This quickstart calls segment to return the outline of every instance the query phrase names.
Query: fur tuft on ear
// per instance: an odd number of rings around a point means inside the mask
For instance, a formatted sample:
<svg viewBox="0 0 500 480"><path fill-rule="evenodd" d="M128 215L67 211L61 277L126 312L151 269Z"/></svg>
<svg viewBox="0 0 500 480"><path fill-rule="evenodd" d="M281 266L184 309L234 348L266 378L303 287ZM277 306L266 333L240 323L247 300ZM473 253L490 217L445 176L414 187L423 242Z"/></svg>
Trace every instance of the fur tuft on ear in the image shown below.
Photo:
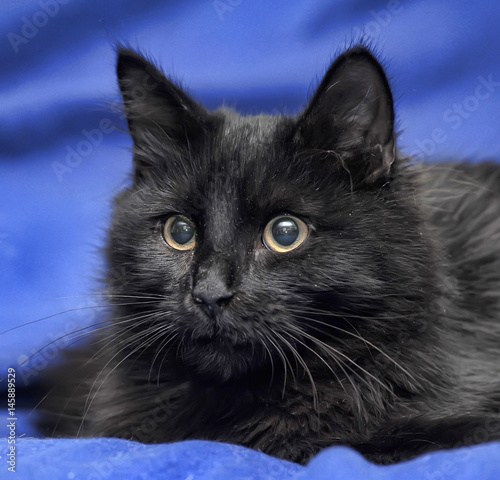
<svg viewBox="0 0 500 480"><path fill-rule="evenodd" d="M156 66L134 51L129 49L120 48L118 52L117 71L118 81L124 103L129 129L134 141L134 160L137 178L141 176L151 168L152 157L147 154L147 150L156 148L151 145L152 141L161 142L162 147L173 152L189 148L192 141L201 136L205 131L209 116L208 112L188 96L183 90L168 79ZM146 155L140 154L146 150Z"/></svg>
<svg viewBox="0 0 500 480"><path fill-rule="evenodd" d="M339 57L328 70L309 105L298 120L298 134L301 142L308 148L333 151L340 161L343 169L347 170L355 185L368 185L386 181L390 177L391 167L395 159L394 113L393 100L389 84L382 67L372 54L365 47L356 47L349 50Z"/></svg>

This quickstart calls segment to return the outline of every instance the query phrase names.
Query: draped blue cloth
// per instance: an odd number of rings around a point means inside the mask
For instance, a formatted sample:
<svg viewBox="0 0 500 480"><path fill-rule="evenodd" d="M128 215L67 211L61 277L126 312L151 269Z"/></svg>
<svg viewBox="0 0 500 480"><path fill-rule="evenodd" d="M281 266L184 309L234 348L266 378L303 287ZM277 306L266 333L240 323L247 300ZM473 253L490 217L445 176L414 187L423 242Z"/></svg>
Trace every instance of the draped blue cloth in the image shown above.
<svg viewBox="0 0 500 480"><path fill-rule="evenodd" d="M238 446L202 441L190 441L164 445L146 445L118 439L68 440L49 440L21 439L18 444L18 465L15 478L28 479L46 478L51 480L114 478L118 479L179 480L219 480L223 479L240 480L402 480L439 480L443 479L464 480L498 480L500 473L499 459L500 444L489 444L426 455L411 461L390 466L377 466L368 462L356 452L344 447L333 447L322 452L305 467L278 459Z"/></svg>

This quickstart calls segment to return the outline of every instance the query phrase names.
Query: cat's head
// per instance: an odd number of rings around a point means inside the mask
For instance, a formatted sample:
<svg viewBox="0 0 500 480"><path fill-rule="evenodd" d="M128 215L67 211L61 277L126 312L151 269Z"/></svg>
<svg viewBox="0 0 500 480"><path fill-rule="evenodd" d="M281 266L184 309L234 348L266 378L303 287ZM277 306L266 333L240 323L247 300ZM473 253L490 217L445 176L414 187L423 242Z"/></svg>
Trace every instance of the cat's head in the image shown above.
<svg viewBox="0 0 500 480"><path fill-rule="evenodd" d="M361 46L343 53L331 66L306 109L295 118L262 115L245 117L229 110L207 111L143 57L127 49L119 52L118 77L134 147L134 184L117 198L109 248L110 290L117 308L117 325L134 329L137 346L152 347L158 365L165 351L174 351L179 361L200 375L225 382L263 368L279 370L326 364L335 370L347 360L379 355L368 343L381 350L394 343L401 331L413 331L413 317L429 298L432 287L432 261L413 200L414 190L398 160L395 145L393 98L384 71L372 54ZM329 346L341 353L335 356Z"/></svg>

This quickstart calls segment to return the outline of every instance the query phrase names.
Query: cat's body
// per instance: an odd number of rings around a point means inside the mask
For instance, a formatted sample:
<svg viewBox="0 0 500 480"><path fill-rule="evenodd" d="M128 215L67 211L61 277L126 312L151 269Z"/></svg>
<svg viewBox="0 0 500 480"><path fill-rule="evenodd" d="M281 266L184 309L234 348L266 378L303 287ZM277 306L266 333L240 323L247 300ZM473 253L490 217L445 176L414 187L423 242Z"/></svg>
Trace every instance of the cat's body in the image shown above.
<svg viewBox="0 0 500 480"><path fill-rule="evenodd" d="M392 99L382 68L366 50L356 47L340 57L330 69L306 111L298 117L242 117L227 109L208 114L152 66L131 51L121 52L117 70L135 147L135 183L117 198L108 251L111 320L96 344L69 356L65 370L78 381L65 380L46 397L44 427L54 435L114 436L148 442L163 442L199 438L239 444L293 461L304 462L325 446L350 445L375 461L388 463L412 457L426 451L500 439L500 166L456 164L412 165L396 153Z"/></svg>

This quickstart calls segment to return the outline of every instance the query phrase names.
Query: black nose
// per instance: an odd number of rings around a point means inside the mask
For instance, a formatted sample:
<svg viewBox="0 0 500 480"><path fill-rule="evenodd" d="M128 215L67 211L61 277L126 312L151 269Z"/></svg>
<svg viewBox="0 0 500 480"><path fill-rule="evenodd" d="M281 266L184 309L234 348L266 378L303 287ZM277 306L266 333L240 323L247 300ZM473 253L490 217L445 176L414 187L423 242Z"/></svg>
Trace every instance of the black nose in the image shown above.
<svg viewBox="0 0 500 480"><path fill-rule="evenodd" d="M195 274L193 280L192 298L210 318L215 318L222 310L230 302L234 295L233 285L234 281L232 273L234 269L229 259L223 256L213 254L202 263Z"/></svg>
<svg viewBox="0 0 500 480"><path fill-rule="evenodd" d="M230 301L234 295L232 291L219 285L219 288L195 288L193 291L193 298L196 304L198 304L210 318L214 318Z"/></svg>

